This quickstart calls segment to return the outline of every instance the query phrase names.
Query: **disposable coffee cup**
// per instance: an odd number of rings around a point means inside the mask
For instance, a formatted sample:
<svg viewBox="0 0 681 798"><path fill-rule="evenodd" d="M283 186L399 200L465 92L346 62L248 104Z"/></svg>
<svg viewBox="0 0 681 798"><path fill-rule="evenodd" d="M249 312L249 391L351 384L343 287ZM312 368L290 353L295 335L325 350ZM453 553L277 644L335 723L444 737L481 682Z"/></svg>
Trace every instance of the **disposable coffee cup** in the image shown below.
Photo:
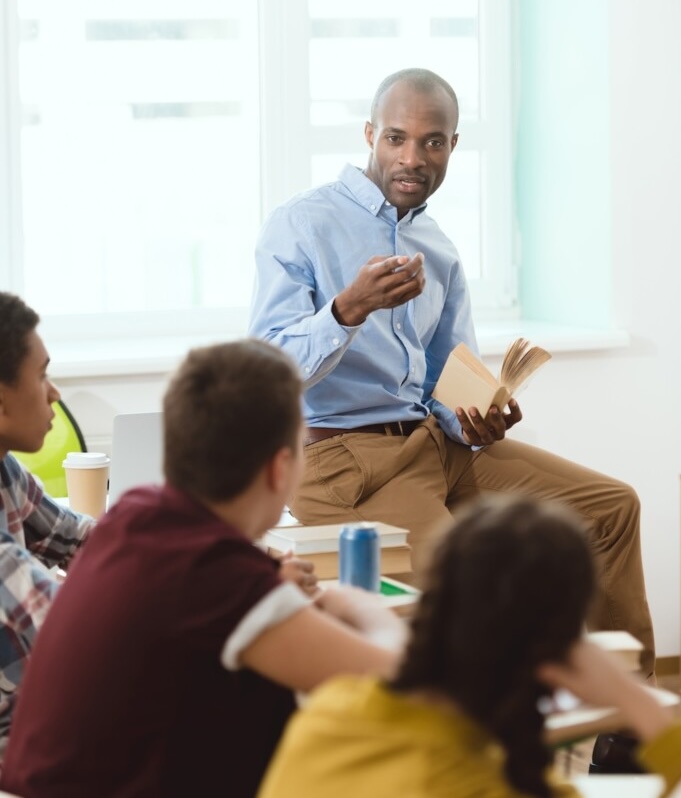
<svg viewBox="0 0 681 798"><path fill-rule="evenodd" d="M110 459L105 453L89 452L69 452L62 464L65 471L69 504L72 510L97 518L103 514L106 508L107 489L109 472Z"/></svg>

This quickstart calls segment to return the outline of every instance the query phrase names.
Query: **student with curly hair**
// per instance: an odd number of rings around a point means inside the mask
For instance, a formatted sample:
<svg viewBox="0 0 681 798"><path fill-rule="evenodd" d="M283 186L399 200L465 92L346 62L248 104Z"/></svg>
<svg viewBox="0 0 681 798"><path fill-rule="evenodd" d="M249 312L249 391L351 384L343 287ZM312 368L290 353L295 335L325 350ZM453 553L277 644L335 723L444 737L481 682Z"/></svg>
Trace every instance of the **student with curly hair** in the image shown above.
<svg viewBox="0 0 681 798"><path fill-rule="evenodd" d="M643 744L638 756L648 768L662 772L670 786L680 778L681 727L673 725L667 712L616 661L581 637L596 581L589 548L578 521L560 509L523 500L500 504L488 501L472 505L443 538L432 560L425 590L413 620L411 640L396 676L390 680L362 677L340 677L323 686L290 724L264 782L258 798L346 798L351 795L399 795L414 798L497 798L577 796L575 787L561 782L551 768L551 751L543 741L543 717L538 706L560 686L589 702L617 707Z"/></svg>
<svg viewBox="0 0 681 798"><path fill-rule="evenodd" d="M52 405L59 397L59 392L47 375L49 356L37 329L40 317L19 296L0 291L0 761L4 755L17 693L36 635L44 620L58 589L57 579L49 569L55 565L66 565L79 548L94 523L93 519L60 506L44 492L41 485L9 451L34 452L40 450L55 415Z"/></svg>

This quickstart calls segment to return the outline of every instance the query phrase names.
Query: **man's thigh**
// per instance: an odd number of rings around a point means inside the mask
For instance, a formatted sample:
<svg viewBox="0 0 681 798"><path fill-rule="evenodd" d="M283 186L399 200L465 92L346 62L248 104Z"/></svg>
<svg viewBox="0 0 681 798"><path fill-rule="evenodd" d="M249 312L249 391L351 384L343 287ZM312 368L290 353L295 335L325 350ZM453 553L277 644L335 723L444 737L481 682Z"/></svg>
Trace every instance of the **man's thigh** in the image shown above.
<svg viewBox="0 0 681 798"><path fill-rule="evenodd" d="M414 568L419 569L426 554L426 539L430 539L431 531L445 525L452 518L446 506L448 486L444 463L446 454L435 432L435 424L426 422L408 437L352 433L334 437L305 448L306 466L302 484L291 502L291 510L304 524L337 523L352 520L380 521L408 528Z"/></svg>
<svg viewBox="0 0 681 798"><path fill-rule="evenodd" d="M446 504L453 513L463 503L481 494L495 494L553 501L569 505L587 520L602 516L605 508L620 500L623 494L631 490L624 483L533 446L507 439L474 453L463 472L456 465L455 472L450 479ZM460 463L460 446L448 440L447 447L449 462Z"/></svg>

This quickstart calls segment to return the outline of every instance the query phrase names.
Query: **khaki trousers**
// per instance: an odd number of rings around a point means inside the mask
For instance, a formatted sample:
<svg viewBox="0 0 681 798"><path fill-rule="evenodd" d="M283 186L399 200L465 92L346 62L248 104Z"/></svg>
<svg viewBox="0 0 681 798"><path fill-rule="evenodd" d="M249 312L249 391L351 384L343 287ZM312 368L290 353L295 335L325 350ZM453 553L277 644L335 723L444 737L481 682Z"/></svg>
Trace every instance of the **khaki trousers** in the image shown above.
<svg viewBox="0 0 681 798"><path fill-rule="evenodd" d="M459 505L481 494L504 494L563 503L580 515L587 528L589 540L599 574L599 593L588 623L591 629L626 629L644 644L642 664L644 674L653 674L655 661L652 623L646 597L640 547L640 504L632 487L531 446L507 439L476 452L447 438L431 416L408 437L363 433L345 433L304 447L306 463L303 481L290 506L294 515L305 524L340 523L355 520L381 521L409 529L413 568L417 583L426 563L430 547Z"/></svg>

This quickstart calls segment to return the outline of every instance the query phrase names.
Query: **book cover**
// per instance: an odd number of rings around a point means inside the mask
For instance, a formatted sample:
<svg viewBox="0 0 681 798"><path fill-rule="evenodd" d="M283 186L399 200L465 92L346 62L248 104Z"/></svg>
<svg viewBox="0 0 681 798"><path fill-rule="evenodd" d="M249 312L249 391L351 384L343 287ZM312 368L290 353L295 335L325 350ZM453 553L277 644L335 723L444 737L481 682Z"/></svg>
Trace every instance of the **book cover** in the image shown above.
<svg viewBox="0 0 681 798"><path fill-rule="evenodd" d="M502 363L499 378L496 378L464 343L457 345L449 355L439 379L433 391L433 397L453 411L458 407L463 407L467 412L470 407L476 407L482 415L486 416L491 406L495 405L502 411L510 399L528 380L537 369L551 358L550 354L541 347L531 345L525 338L519 338L509 345Z"/></svg>
<svg viewBox="0 0 681 798"><path fill-rule="evenodd" d="M388 575L402 575L411 573L411 550L408 545L394 546L381 549L380 566L380 573ZM336 550L327 552L297 555L313 563L315 572L319 579L338 579L338 554ZM269 555L277 557L283 555L288 551L269 547Z"/></svg>

